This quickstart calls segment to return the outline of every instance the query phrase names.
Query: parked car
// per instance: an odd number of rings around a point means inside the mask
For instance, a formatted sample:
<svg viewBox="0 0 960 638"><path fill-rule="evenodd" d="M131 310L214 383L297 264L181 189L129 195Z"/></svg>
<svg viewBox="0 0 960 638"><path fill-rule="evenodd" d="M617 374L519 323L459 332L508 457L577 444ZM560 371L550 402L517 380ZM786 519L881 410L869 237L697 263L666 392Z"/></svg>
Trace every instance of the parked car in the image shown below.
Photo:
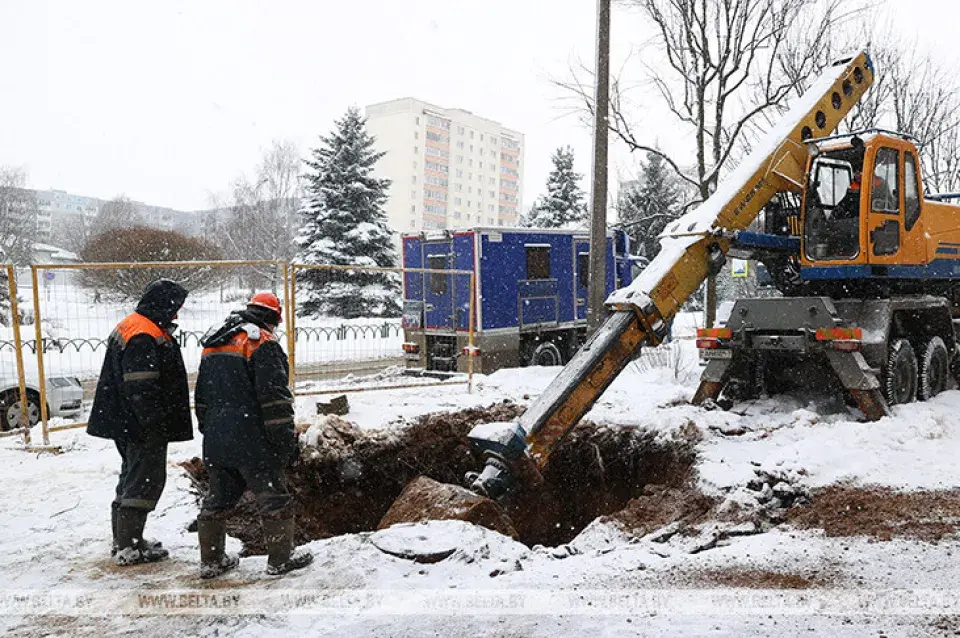
<svg viewBox="0 0 960 638"><path fill-rule="evenodd" d="M46 379L48 417L70 417L80 415L82 410L83 390L80 380L74 377L54 376ZM5 431L21 427L22 417L19 393L19 383L17 377L0 374L0 430ZM28 415L31 427L39 422L41 417L39 384L36 378L27 378L26 383L28 402Z"/></svg>

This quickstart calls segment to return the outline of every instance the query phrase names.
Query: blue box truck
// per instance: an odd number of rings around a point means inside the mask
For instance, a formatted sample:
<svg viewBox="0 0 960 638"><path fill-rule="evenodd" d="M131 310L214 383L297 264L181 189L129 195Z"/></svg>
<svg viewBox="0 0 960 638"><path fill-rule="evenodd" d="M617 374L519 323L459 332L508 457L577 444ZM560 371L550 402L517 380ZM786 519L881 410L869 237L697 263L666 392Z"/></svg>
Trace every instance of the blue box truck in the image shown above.
<svg viewBox="0 0 960 638"><path fill-rule="evenodd" d="M585 340L588 296L589 235L587 231L522 228L479 228L428 232L402 235L403 267L437 270L471 271L475 277L474 321L475 371L489 373L501 367L566 364ZM466 372L470 301L470 274L404 273L403 321L407 367L427 371ZM629 284L633 276L629 237L621 230L608 231L606 246L606 293Z"/></svg>

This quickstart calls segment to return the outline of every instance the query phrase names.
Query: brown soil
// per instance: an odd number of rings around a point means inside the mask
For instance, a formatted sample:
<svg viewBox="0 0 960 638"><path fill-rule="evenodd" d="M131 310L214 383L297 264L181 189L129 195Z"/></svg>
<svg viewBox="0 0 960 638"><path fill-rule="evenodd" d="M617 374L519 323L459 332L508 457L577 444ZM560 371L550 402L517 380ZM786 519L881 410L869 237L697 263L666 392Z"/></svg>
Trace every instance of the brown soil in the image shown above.
<svg viewBox="0 0 960 638"><path fill-rule="evenodd" d="M827 536L837 537L854 536L869 536L881 540L904 538L933 542L955 535L960 529L960 490L939 491L897 492L891 489L878 487L864 488L832 486L814 492L811 503L788 510L787 521L799 527L824 529Z"/></svg>
<svg viewBox="0 0 960 638"><path fill-rule="evenodd" d="M487 407L427 415L399 430L362 431L343 421L332 421L317 449L310 448L287 470L288 485L296 500L299 542L376 529L380 520L410 481L422 475L443 483L462 484L465 472L482 468L482 459L473 455L465 437L472 427L480 422L514 420L524 409L510 402ZM667 440L640 428L603 426L583 421L557 448L544 472L541 487L522 491L505 507L521 541L528 545L556 545L570 541L593 519L619 511L634 498L644 498L643 486L654 483L671 489L691 484L698 430L689 427L679 437ZM260 554L264 551L256 508L248 492L228 525L228 533L243 541L245 554ZM193 459L183 464L199 495L206 489L207 477L201 460ZM629 517L633 525L640 525L645 513L636 509ZM655 515L657 524L667 515L659 509Z"/></svg>
<svg viewBox="0 0 960 638"><path fill-rule="evenodd" d="M732 569L697 572L696 577L698 581L704 584L740 588L767 589L806 589L814 587L822 587L829 584L829 579L823 579L816 575L802 575L793 573L762 570Z"/></svg>
<svg viewBox="0 0 960 638"><path fill-rule="evenodd" d="M689 525L694 525L705 520L718 501L700 493L688 482L680 487L657 485L646 485L639 496L630 500L624 508L609 516L609 520L617 522L627 531L637 536L643 536L674 522L679 522Z"/></svg>

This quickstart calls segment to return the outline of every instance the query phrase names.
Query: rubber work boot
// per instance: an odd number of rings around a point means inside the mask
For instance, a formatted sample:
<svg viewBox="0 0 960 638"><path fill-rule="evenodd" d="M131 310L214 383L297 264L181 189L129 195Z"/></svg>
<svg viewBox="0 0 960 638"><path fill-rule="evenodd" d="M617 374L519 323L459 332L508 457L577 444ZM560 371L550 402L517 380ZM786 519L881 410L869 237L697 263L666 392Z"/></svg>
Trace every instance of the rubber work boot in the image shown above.
<svg viewBox="0 0 960 638"><path fill-rule="evenodd" d="M116 535L118 550L114 557L117 566L126 566L159 561L169 557L168 549L153 547L143 540L143 532L149 512L148 510L124 507L119 507L117 515Z"/></svg>
<svg viewBox="0 0 960 638"><path fill-rule="evenodd" d="M262 518L261 523L268 552L268 562L266 570L267 575L279 575L308 566L313 560L313 554L307 550L300 548L295 549L294 542L295 522L293 518L278 519L274 518Z"/></svg>
<svg viewBox="0 0 960 638"><path fill-rule="evenodd" d="M198 519L198 539L200 547L200 557L201 561L200 578L205 579L214 578L237 567L239 563L239 557L225 554L226 522L221 520L202 519Z"/></svg>
<svg viewBox="0 0 960 638"><path fill-rule="evenodd" d="M116 502L111 502L111 515L112 531L113 537L111 551L111 556L115 557L118 551L118 543L117 528L118 512L121 506ZM163 550L162 544L159 540L149 539L145 539L145 543L153 550Z"/></svg>

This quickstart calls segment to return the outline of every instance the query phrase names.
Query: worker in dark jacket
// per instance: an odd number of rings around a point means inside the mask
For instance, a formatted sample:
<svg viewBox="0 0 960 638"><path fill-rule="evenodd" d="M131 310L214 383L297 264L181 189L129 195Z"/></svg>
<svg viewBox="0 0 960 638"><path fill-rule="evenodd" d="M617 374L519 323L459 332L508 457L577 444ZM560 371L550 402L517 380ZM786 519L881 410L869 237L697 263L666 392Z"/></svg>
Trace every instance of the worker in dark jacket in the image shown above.
<svg viewBox="0 0 960 638"><path fill-rule="evenodd" d="M193 436L187 377L179 345L171 336L176 328L174 321L187 296L187 290L172 280L160 279L147 285L135 312L124 318L110 335L87 429L89 435L114 440L121 458L121 468L115 498L112 504L113 554L118 565L129 565L162 560L170 555L159 542L144 540L143 533L148 515L155 507L165 487L168 443L191 440Z"/></svg>
<svg viewBox="0 0 960 638"><path fill-rule="evenodd" d="M202 578L212 578L236 567L240 559L224 553L226 519L246 489L250 489L257 501L268 555L267 573L277 575L307 566L314 559L308 551L294 548L295 523L292 508L292 497L285 487L284 470L296 457L299 451L294 426L293 397L288 385L288 366L286 357L274 333L282 318L280 302L272 293L259 293L252 298L244 310L232 314L220 325L210 329L201 342L204 347L195 394L195 404L199 427L203 435L203 459L209 474L209 489L204 498L198 522Z"/></svg>

